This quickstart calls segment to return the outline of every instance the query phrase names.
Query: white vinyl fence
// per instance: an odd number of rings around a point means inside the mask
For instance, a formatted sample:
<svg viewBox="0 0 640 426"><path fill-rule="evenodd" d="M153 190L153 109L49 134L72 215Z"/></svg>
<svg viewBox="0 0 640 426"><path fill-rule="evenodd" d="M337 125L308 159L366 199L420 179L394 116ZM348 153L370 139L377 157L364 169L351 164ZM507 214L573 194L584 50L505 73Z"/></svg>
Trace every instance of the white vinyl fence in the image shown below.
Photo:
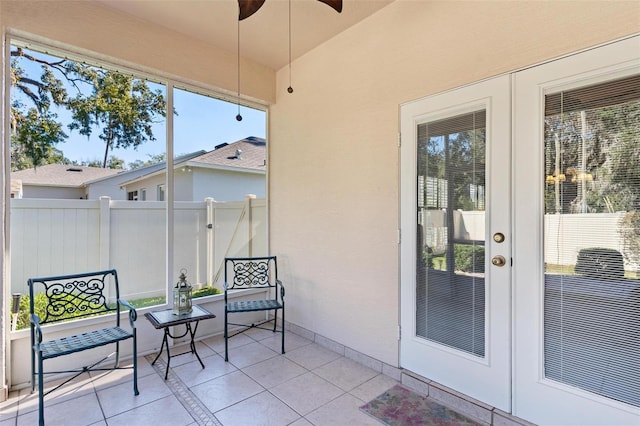
<svg viewBox="0 0 640 426"><path fill-rule="evenodd" d="M544 250L546 263L558 265L575 265L579 251L585 248L606 248L616 250L624 255L626 249L621 232L621 222L625 215L625 212L613 213L555 214L545 215L544 225L545 243ZM638 267L629 263L625 255L625 270L634 270Z"/></svg>
<svg viewBox="0 0 640 426"><path fill-rule="evenodd" d="M560 265L575 265L580 249L596 247L614 249L623 254L625 269L631 271L636 271L640 270L640 265L631 263L629 259L638 257L630 256L621 232L622 222L626 212L616 213L552 214L545 215L543 227L544 237L544 257L545 263ZM479 240L485 240L485 211L454 211L454 218L456 233L456 238L462 239ZM423 223L427 224L427 229L425 237L425 244L433 248L435 252L442 252L446 244L447 230L445 224L446 219L444 211L438 210L430 210L423 213Z"/></svg>
<svg viewBox="0 0 640 426"><path fill-rule="evenodd" d="M13 293L28 294L27 281L28 277L41 277L116 268L121 284L122 297L133 300L144 297L164 296L166 291L167 221L166 202L111 200L108 196L97 200L11 199L11 289ZM181 269L187 269L187 280L196 288L212 284L220 289L224 278L223 261L225 256L267 255L266 201L248 195L243 202L217 202L210 198L200 202L176 202L174 210L174 269L176 283Z"/></svg>

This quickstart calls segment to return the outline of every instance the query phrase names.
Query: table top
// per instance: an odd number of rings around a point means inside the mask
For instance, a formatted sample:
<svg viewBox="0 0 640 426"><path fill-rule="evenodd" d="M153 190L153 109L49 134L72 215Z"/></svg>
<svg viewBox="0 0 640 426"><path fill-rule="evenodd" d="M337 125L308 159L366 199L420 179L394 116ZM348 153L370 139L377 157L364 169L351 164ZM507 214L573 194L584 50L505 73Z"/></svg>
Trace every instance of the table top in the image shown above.
<svg viewBox="0 0 640 426"><path fill-rule="evenodd" d="M178 315L173 314L172 309L169 309L149 312L144 314L146 317L156 329L173 326L206 319L215 318L216 316L198 305L192 305L192 312L184 314Z"/></svg>

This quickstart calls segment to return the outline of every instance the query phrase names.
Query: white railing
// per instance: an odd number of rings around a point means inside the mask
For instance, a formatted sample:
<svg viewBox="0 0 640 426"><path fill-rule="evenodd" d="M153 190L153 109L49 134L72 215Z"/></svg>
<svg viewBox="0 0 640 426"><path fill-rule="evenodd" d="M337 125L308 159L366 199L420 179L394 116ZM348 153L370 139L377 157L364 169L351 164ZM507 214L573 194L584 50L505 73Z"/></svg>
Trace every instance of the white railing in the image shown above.
<svg viewBox="0 0 640 426"><path fill-rule="evenodd" d="M108 196L97 200L11 199L11 292L27 294L27 278L58 275L111 268L117 268L124 297L131 299L162 296L166 293L166 203L112 200ZM174 269L177 275L182 268L187 269L187 278L196 289L209 284L222 289L224 256L267 255L266 220L266 201L248 195L243 202L217 202L209 198L201 202L176 202L174 209Z"/></svg>

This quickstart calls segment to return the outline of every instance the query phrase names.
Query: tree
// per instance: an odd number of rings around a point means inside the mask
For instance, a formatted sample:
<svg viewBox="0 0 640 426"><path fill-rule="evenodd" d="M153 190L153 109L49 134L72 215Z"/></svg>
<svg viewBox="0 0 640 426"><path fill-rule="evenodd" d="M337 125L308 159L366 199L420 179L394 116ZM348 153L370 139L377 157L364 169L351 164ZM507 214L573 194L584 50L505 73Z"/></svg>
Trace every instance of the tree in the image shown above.
<svg viewBox="0 0 640 426"><path fill-rule="evenodd" d="M124 160L120 158L114 156L110 156L107 163L107 168L112 169L124 169ZM94 160L81 162L80 166L81 165L89 167L93 167L102 168L103 164L102 160L98 159Z"/></svg>
<svg viewBox="0 0 640 426"><path fill-rule="evenodd" d="M23 49L17 48L11 51L12 60L11 65L11 84L34 105L29 108L16 98L12 100L10 112L12 134L11 141L12 170L17 170L34 167L44 164L68 161L55 146L67 137L57 119L57 114L50 111L51 104L62 105L66 98L66 92L61 82L54 77L50 68L60 67L59 63L52 63L46 66L38 59L25 53ZM43 71L39 80L27 76L24 69L20 66L16 57L24 57L30 60L43 65Z"/></svg>
<svg viewBox="0 0 640 426"><path fill-rule="evenodd" d="M99 137L105 144L105 151L101 166L108 167L109 152L115 148L136 148L143 143L155 140L152 129L152 125L157 116L166 116L164 97L160 91L152 91L145 81L114 71L106 70L68 60L38 54L12 45L11 83L25 101L33 104L33 108L28 108L19 100L12 100L11 119L14 136L12 140L12 152L20 156L13 159L19 167L49 163L58 156L48 157L58 152L54 147L68 137L64 132L58 117L51 109L53 105L68 109L72 115L72 122L68 125L69 131L78 130L80 134L90 137L94 130L100 131ZM28 61L33 64L39 64L42 70L39 79L27 74L19 61ZM74 89L78 92L70 98L68 91ZM123 163L110 163L121 167Z"/></svg>
<svg viewBox="0 0 640 426"><path fill-rule="evenodd" d="M90 136L95 127L102 127L99 138L105 142L105 149L103 167L106 167L109 151L115 148L137 147L148 140L155 140L152 130L154 116L166 116L164 98L160 91L153 92L144 81L119 73L76 64L74 72L84 80L90 82L93 86L92 94L88 97L81 93L73 98L68 100L67 105L72 112L73 120L68 129L78 130L80 134Z"/></svg>
<svg viewBox="0 0 640 426"><path fill-rule="evenodd" d="M135 169L167 161L166 160L166 153L157 154L153 155L148 153L149 160L145 161L139 160L129 163L129 169Z"/></svg>
<svg viewBox="0 0 640 426"><path fill-rule="evenodd" d="M11 144L10 151L12 160L11 165L12 171L35 167L46 164L68 164L72 162L65 157L62 151L56 148L56 145L68 137L62 129L62 125L56 120L57 115L49 112L39 113L34 107L23 112L12 108L11 117L17 130L12 131L10 140Z"/></svg>

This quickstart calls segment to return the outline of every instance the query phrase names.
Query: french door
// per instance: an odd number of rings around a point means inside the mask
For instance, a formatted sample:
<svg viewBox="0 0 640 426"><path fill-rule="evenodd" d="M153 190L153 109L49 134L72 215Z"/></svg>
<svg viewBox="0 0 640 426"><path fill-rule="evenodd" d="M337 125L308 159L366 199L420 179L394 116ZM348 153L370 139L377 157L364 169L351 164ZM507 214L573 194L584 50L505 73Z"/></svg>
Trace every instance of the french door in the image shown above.
<svg viewBox="0 0 640 426"><path fill-rule="evenodd" d="M401 366L506 411L511 409L511 321L510 313L511 301L510 278L511 263L510 178L510 77L503 76L401 106L401 225L402 233L401 256L402 283L401 290Z"/></svg>
<svg viewBox="0 0 640 426"><path fill-rule="evenodd" d="M640 53L639 36L516 73L514 77L514 341L514 414L539 424L614 425L640 425L640 228Z"/></svg>
<svg viewBox="0 0 640 426"><path fill-rule="evenodd" d="M537 424L574 425L640 425L640 35L548 63L412 102L401 106L401 366L458 391Z"/></svg>

